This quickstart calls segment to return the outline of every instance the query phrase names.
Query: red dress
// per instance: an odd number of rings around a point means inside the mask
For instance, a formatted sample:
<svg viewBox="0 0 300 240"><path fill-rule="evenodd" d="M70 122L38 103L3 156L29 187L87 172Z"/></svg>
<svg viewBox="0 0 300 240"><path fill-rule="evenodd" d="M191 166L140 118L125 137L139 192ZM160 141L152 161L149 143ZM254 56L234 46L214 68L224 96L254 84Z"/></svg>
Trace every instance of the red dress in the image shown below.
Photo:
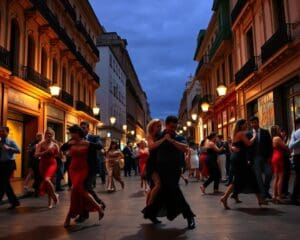
<svg viewBox="0 0 300 240"><path fill-rule="evenodd" d="M90 199L88 191L84 188L84 183L88 176L89 172L89 168L87 159L88 157L88 148L84 147L78 148L71 148L69 152L72 160L69 169L69 171L72 183L71 197L70 212L70 218L74 218L78 215L85 214L83 213L94 211L98 211L98 205Z"/></svg>
<svg viewBox="0 0 300 240"><path fill-rule="evenodd" d="M202 165L201 173L203 177L208 177L208 170L206 164L206 159L207 153L203 151L202 153L201 151L200 157L201 167Z"/></svg>
<svg viewBox="0 0 300 240"><path fill-rule="evenodd" d="M272 169L274 173L283 173L284 169L284 150L280 148L277 147L273 149L272 162Z"/></svg>
<svg viewBox="0 0 300 240"><path fill-rule="evenodd" d="M146 164L149 157L149 152L146 150L140 149L138 153L139 159L139 163L140 175L143 177L147 176L146 175Z"/></svg>
<svg viewBox="0 0 300 240"><path fill-rule="evenodd" d="M46 178L48 178L52 179L57 169L57 162L55 157L57 154L57 149L53 148L51 148L51 152L45 156L41 157L39 163L39 169L41 176L43 180L40 186L40 187L39 191L41 195L48 193L47 186L46 188L45 182ZM48 149L45 149L41 148L41 151L44 151Z"/></svg>

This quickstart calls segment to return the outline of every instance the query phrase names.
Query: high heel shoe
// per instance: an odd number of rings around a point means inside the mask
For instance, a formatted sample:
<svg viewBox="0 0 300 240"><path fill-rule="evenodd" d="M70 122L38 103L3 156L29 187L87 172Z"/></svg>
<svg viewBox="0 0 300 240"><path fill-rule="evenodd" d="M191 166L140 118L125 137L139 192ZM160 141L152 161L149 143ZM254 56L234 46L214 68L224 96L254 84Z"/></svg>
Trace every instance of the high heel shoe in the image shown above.
<svg viewBox="0 0 300 240"><path fill-rule="evenodd" d="M225 209L226 210L230 210L230 208L227 203L227 199L226 201L223 197L220 199L220 201L223 205Z"/></svg>
<svg viewBox="0 0 300 240"><path fill-rule="evenodd" d="M104 212L102 208L100 206L99 212L98 210L99 222L104 216Z"/></svg>
<svg viewBox="0 0 300 240"><path fill-rule="evenodd" d="M201 185L200 188L201 191L203 195L207 194L205 192L205 187Z"/></svg>
<svg viewBox="0 0 300 240"><path fill-rule="evenodd" d="M59 194L55 194L56 198L54 199L54 203L55 205L59 204Z"/></svg>

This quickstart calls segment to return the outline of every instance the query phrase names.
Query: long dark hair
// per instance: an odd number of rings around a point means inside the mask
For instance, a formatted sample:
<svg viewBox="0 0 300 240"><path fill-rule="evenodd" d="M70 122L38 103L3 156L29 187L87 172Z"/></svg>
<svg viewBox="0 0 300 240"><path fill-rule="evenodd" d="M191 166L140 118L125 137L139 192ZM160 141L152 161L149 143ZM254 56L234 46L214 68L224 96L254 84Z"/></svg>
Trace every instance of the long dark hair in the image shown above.
<svg viewBox="0 0 300 240"><path fill-rule="evenodd" d="M116 145L116 150L120 149L119 148L118 142L114 140L112 140L110 144L109 150L107 151L111 151L112 150L112 146L115 145Z"/></svg>
<svg viewBox="0 0 300 240"><path fill-rule="evenodd" d="M84 138L85 135L83 130L82 129L79 125L76 124L68 128L69 132L72 133L76 133L78 134L80 138Z"/></svg>
<svg viewBox="0 0 300 240"><path fill-rule="evenodd" d="M240 131L242 131L244 125L247 121L244 119L239 119L235 124L233 130L233 134L232 139L234 139L234 136Z"/></svg>

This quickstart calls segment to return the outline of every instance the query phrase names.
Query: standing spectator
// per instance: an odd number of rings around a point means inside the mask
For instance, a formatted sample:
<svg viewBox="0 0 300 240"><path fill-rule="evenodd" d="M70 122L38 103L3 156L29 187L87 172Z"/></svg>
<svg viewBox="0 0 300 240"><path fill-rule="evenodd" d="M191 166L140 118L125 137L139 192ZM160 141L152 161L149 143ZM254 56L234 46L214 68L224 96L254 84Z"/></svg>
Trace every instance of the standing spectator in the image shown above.
<svg viewBox="0 0 300 240"><path fill-rule="evenodd" d="M292 205L293 204L299 206L300 204L299 200L298 202L298 198L300 191L300 117L298 117L295 121L295 131L292 133L289 145L289 147L292 151L293 149L293 160L295 168L295 176L293 192L291 198Z"/></svg>
<svg viewBox="0 0 300 240"><path fill-rule="evenodd" d="M250 122L252 130L249 133L250 136L255 130L256 134L256 138L254 143L251 147L253 151L250 151L251 157L253 159L254 169L258 184L260 191L263 197L266 198L273 199L269 192L270 186L272 179L272 175L271 162L273 150L272 141L269 131L259 127L259 118L255 116L250 118ZM264 174L264 179L262 178Z"/></svg>
<svg viewBox="0 0 300 240"><path fill-rule="evenodd" d="M199 157L201 164L200 163L201 169L201 175L203 178L203 180L207 178L208 176L208 170L206 164L207 149L206 146L206 139L205 139L201 141L200 146L200 159Z"/></svg>
<svg viewBox="0 0 300 240"><path fill-rule="evenodd" d="M146 167L147 161L149 157L149 150L145 141L143 140L138 144L139 148L137 157L139 158L139 165L141 180L141 188L144 188L144 191L147 192L148 185L147 182L147 178Z"/></svg>
<svg viewBox="0 0 300 240"><path fill-rule="evenodd" d="M126 147L123 149L124 159L125 157L124 175L125 177L130 176L131 176L131 165L133 160L132 143L133 142L128 142Z"/></svg>
<svg viewBox="0 0 300 240"><path fill-rule="evenodd" d="M196 176L195 176L197 180L200 180L199 165L199 158L197 146L194 142L192 142L189 144L189 148L187 153L187 157L189 164L190 171L189 172L189 176L192 177L193 177L195 172L196 172Z"/></svg>
<svg viewBox="0 0 300 240"><path fill-rule="evenodd" d="M284 171L282 187L282 193L284 198L286 198L290 195L289 190L289 183L291 171L291 170L290 151L285 151L284 154ZM280 135L284 144L288 145L288 135L286 130L285 129L281 129L280 131Z"/></svg>
<svg viewBox="0 0 300 240"><path fill-rule="evenodd" d="M139 149L137 145L133 147L132 153L133 155L131 164L132 168L136 177L138 174L139 159L138 156L138 149Z"/></svg>
<svg viewBox="0 0 300 240"><path fill-rule="evenodd" d="M276 125L271 127L271 133L273 144L273 145L272 168L274 176L273 185L273 199L274 203L283 203L282 196L282 185L284 173L284 160L285 152L289 152L289 150L287 146L283 141L280 135L280 130L279 126Z"/></svg>
<svg viewBox="0 0 300 240"><path fill-rule="evenodd" d="M218 148L222 148L225 150L218 154L218 158L217 159L218 165L220 169L221 174L221 178L222 182L226 182L226 159L225 148L225 144L223 135L218 135L216 143L216 145Z"/></svg>
<svg viewBox="0 0 300 240"><path fill-rule="evenodd" d="M20 153L20 151L18 147L14 141L8 138L9 130L10 129L6 126L1 126L0 129L0 139L1 137L0 144L0 203L2 200L5 193L11 205L8 209L13 209L20 205L20 203L15 194L11 185L10 180L14 170L16 170L16 166L15 157L14 155Z"/></svg>
<svg viewBox="0 0 300 240"><path fill-rule="evenodd" d="M105 164L104 149L98 151L99 157L99 173L101 180L101 184L105 185L106 181L106 169Z"/></svg>
<svg viewBox="0 0 300 240"><path fill-rule="evenodd" d="M41 181L41 177L39 171L39 159L34 156L35 155L36 145L42 141L43 139L43 133L37 133L35 139L32 143L29 144L27 151L28 151L29 159L28 169L29 171L24 182L24 188L25 192L26 192L30 191L29 182L33 177L34 181L32 185L32 187L35 193L35 196L38 196L38 191Z"/></svg>

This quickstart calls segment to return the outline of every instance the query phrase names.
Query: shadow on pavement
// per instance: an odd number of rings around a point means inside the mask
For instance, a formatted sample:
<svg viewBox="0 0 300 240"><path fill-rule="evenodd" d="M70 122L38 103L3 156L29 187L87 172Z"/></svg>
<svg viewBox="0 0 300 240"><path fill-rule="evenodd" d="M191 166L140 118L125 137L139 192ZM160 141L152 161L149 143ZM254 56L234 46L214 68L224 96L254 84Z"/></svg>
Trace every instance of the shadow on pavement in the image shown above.
<svg viewBox="0 0 300 240"><path fill-rule="evenodd" d="M273 208L237 208L236 211L239 211L245 213L249 215L258 216L279 216L283 214L284 212L281 211Z"/></svg>
<svg viewBox="0 0 300 240"><path fill-rule="evenodd" d="M8 240L6 239L13 240L25 239L36 240L42 240L40 239L46 240L57 239L57 238L67 234L69 233L65 230L63 226L59 225L57 226L39 226L27 232L16 232L16 229L5 237L0 237L0 240Z"/></svg>
<svg viewBox="0 0 300 240"><path fill-rule="evenodd" d="M164 229L160 227L164 225L143 224L142 224L141 223L141 228L136 234L122 237L120 240L164 240L168 239L177 240L186 240L187 236L184 235L187 230L186 228L184 229L170 228Z"/></svg>

